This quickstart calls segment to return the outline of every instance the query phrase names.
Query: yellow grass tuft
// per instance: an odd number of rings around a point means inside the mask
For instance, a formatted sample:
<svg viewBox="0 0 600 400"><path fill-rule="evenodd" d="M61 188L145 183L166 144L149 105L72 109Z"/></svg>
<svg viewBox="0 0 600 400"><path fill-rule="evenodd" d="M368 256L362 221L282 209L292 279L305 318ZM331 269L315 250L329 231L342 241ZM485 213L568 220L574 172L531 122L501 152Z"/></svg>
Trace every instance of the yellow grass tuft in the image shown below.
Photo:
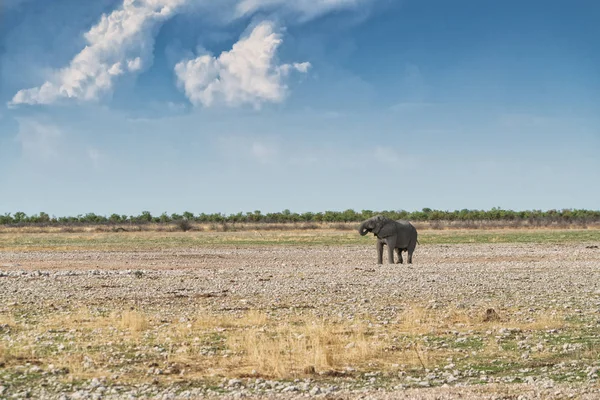
<svg viewBox="0 0 600 400"><path fill-rule="evenodd" d="M325 372L385 361L384 349L387 341L373 335L364 323L352 323L345 321L327 321L311 317L307 317L282 322L270 321L268 326L258 327L232 332L228 337L228 344L236 354L240 354L243 368L247 372L253 370L262 375L282 378L318 372Z"/></svg>
<svg viewBox="0 0 600 400"><path fill-rule="evenodd" d="M8 362L10 356L9 353L8 349L6 345L2 343L0 343L0 363L4 364Z"/></svg>
<svg viewBox="0 0 600 400"><path fill-rule="evenodd" d="M460 328L468 326L473 327L477 325L481 322L481 317L473 313L472 309L469 311L451 306L437 309L428 308L421 305L411 305L409 304L403 312L398 316L398 331L408 334L416 334L435 333L440 330L444 330Z"/></svg>
<svg viewBox="0 0 600 400"><path fill-rule="evenodd" d="M209 313L205 310L200 310L194 319L193 326L194 330L216 329L239 328L245 327L243 328L261 326L267 323L267 315L256 310L250 310L240 316L224 315L217 315Z"/></svg>
<svg viewBox="0 0 600 400"><path fill-rule="evenodd" d="M136 311L126 311L122 313L121 320L121 326L123 329L127 329L133 332L141 332L145 330L149 327L149 322L146 316Z"/></svg>
<svg viewBox="0 0 600 400"><path fill-rule="evenodd" d="M17 329L18 326L13 316L9 314L0 314L0 334L4 331L13 330Z"/></svg>

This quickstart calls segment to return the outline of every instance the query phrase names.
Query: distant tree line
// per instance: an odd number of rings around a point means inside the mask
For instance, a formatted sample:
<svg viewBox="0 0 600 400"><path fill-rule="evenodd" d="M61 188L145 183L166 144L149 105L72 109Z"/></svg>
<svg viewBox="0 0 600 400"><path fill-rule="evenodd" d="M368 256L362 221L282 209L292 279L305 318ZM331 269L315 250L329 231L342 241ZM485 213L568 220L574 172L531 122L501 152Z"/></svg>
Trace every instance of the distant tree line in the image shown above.
<svg viewBox="0 0 600 400"><path fill-rule="evenodd" d="M74 225L129 224L142 224L155 223L164 224L185 221L201 223L280 223L303 222L359 222L381 213L391 219L404 219L414 221L513 221L575 223L600 223L600 210L571 209L553 210L536 210L516 211L493 208L489 210L472 210L466 209L451 211L434 210L429 208L424 208L420 211L381 211L363 210L358 212L353 210L295 213L287 209L280 212L262 214L259 210L251 212L232 214L227 215L220 213L207 214L203 213L197 214L190 212L157 215L153 215L148 211L144 211L138 216L113 214L109 216L98 215L93 213L67 217L59 217L51 216L44 212L27 216L24 212L8 213L0 216L0 225Z"/></svg>

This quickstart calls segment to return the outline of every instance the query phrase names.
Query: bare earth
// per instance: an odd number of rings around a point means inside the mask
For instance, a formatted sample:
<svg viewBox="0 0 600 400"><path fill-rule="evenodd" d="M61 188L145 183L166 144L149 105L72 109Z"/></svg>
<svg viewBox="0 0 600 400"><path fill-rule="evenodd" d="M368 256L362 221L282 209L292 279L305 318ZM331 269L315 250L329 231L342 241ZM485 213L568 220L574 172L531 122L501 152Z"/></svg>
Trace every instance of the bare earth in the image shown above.
<svg viewBox="0 0 600 400"><path fill-rule="evenodd" d="M561 245L521 244L478 244L426 245L417 246L412 265L375 265L375 246L205 246L197 248L141 251L34 251L22 252L0 251L0 317L16 310L95 307L123 309L129 307L166 318L193 319L200 307L216 315L240 315L249 310L261 310L277 318L292 315L309 315L351 320L366 315L376 323L386 324L397 319L402 311L415 305L434 310L468 310L471 314L484 316L487 308L492 308L503 318L517 327L554 312L566 318L578 318L586 328L600 329L600 250L580 244ZM98 383L83 382L59 393L32 387L27 392L17 385L12 386L0 363L0 397L95 398L165 398L228 397L301 398L305 397L394 399L399 398L600 398L597 372L600 361L597 357L583 365L573 356L573 363L559 366L566 379L552 379L552 364L513 380L488 377L486 383L472 380L470 375L459 371L454 379L444 380L441 368L429 368L411 384L401 366L394 374L400 380L382 386L367 378L361 388L348 384L345 376L260 385L265 382L251 377L237 381L225 376L219 390L189 387L185 391L164 386L153 388L151 383L111 391L109 387L119 382L101 383L104 390L97 392ZM488 336L503 335L491 327ZM588 337L593 345L600 336ZM569 369L580 372L569 378ZM561 343L558 350L570 349ZM521 339L528 340L526 329ZM0 343L4 334L0 326ZM486 332L473 332L484 337Z"/></svg>

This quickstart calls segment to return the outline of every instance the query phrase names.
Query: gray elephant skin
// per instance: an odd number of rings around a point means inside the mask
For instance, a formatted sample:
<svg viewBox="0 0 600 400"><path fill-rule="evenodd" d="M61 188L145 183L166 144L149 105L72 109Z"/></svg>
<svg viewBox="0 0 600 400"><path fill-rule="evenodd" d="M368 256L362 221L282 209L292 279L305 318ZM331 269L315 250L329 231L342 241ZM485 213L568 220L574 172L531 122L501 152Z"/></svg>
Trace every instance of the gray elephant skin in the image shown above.
<svg viewBox="0 0 600 400"><path fill-rule="evenodd" d="M381 215L377 215L363 222L359 228L359 233L363 236L370 232L374 233L377 238L377 260L378 264L382 264L383 250L383 244L387 245L388 249L388 263L394 264L394 250L396 250L398 257L398 263L403 264L402 251L407 251L408 255L408 263L412 264L412 256L417 244L417 230L410 222L401 220L396 221L388 218Z"/></svg>

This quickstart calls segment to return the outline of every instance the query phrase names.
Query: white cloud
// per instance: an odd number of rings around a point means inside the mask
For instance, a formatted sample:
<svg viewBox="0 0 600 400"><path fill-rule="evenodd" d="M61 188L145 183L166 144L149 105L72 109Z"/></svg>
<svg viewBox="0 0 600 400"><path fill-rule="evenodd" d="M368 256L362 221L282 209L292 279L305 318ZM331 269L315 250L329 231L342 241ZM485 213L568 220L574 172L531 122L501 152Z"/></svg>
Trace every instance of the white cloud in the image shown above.
<svg viewBox="0 0 600 400"><path fill-rule="evenodd" d="M112 75L120 75L124 72L123 71L121 67L121 63L116 63L112 65L108 71L109 74Z"/></svg>
<svg viewBox="0 0 600 400"><path fill-rule="evenodd" d="M278 10L283 10L289 12L295 13L300 15L301 20L308 20L324 14L333 10L355 7L370 0L278 0L240 0L236 7L236 16L241 16L253 14L259 11Z"/></svg>
<svg viewBox="0 0 600 400"><path fill-rule="evenodd" d="M40 86L18 91L8 105L12 107L22 104L51 104L67 99L82 101L94 101L113 91L116 80L130 74L138 73L148 67L152 62L154 39L158 28L162 23L188 6L197 6L211 21L226 24L238 18L248 18L259 13L275 20L303 22L332 11L355 7L375 0L225 0L214 2L203 0L123 0L122 6L110 13L102 15L100 21L84 34L87 45L65 67L51 72ZM208 106L219 100L230 106L246 103L259 107L263 101L280 102L285 96L286 88L282 81L293 69L305 74L310 66L309 62L276 65L274 59L276 50L281 43L281 34L274 32L273 23L261 23L247 36L242 38L230 51L222 53L218 58L205 54L195 59L179 62L176 71L178 80L193 103ZM12 4L19 4L22 0L11 0Z"/></svg>
<svg viewBox="0 0 600 400"><path fill-rule="evenodd" d="M287 88L283 81L293 69L305 73L310 66L309 62L277 65L275 58L276 52L282 41L281 34L275 31L275 25L271 22L262 22L255 27L249 35L241 37L239 41L233 45L232 49L224 52L217 57L208 54L202 55L192 60L185 60L178 63L175 67L175 72L179 83L189 100L196 105L210 106L220 102L230 106L237 106L243 104L252 104L257 108L264 102L281 102L285 97Z"/></svg>
<svg viewBox="0 0 600 400"><path fill-rule="evenodd" d="M65 98L87 101L96 100L103 94L111 91L116 77L125 74L124 64L129 72L136 72L143 68L151 60L155 29L159 24L173 15L186 0L124 0L122 7L107 15L103 15L98 23L84 35L88 45L75 56L68 66L56 72L43 84L39 87L21 90L16 94L9 105L26 104L51 104Z"/></svg>
<svg viewBox="0 0 600 400"><path fill-rule="evenodd" d="M178 103L169 101L169 102L166 103L166 106L170 111L175 112L182 112L187 110L188 106L187 104L182 103Z"/></svg>
<svg viewBox="0 0 600 400"><path fill-rule="evenodd" d="M15 139L21 146L22 154L28 158L41 161L48 161L59 158L60 154L59 148L64 134L55 126L31 119L19 119L19 130Z"/></svg>
<svg viewBox="0 0 600 400"><path fill-rule="evenodd" d="M293 68L297 69L298 71L303 73L307 73L311 65L309 62L304 62L300 63L295 63L293 64Z"/></svg>
<svg viewBox="0 0 600 400"><path fill-rule="evenodd" d="M142 67L142 61L140 57L137 57L133 59L128 61L127 63L129 71L135 72L136 71L140 70Z"/></svg>

